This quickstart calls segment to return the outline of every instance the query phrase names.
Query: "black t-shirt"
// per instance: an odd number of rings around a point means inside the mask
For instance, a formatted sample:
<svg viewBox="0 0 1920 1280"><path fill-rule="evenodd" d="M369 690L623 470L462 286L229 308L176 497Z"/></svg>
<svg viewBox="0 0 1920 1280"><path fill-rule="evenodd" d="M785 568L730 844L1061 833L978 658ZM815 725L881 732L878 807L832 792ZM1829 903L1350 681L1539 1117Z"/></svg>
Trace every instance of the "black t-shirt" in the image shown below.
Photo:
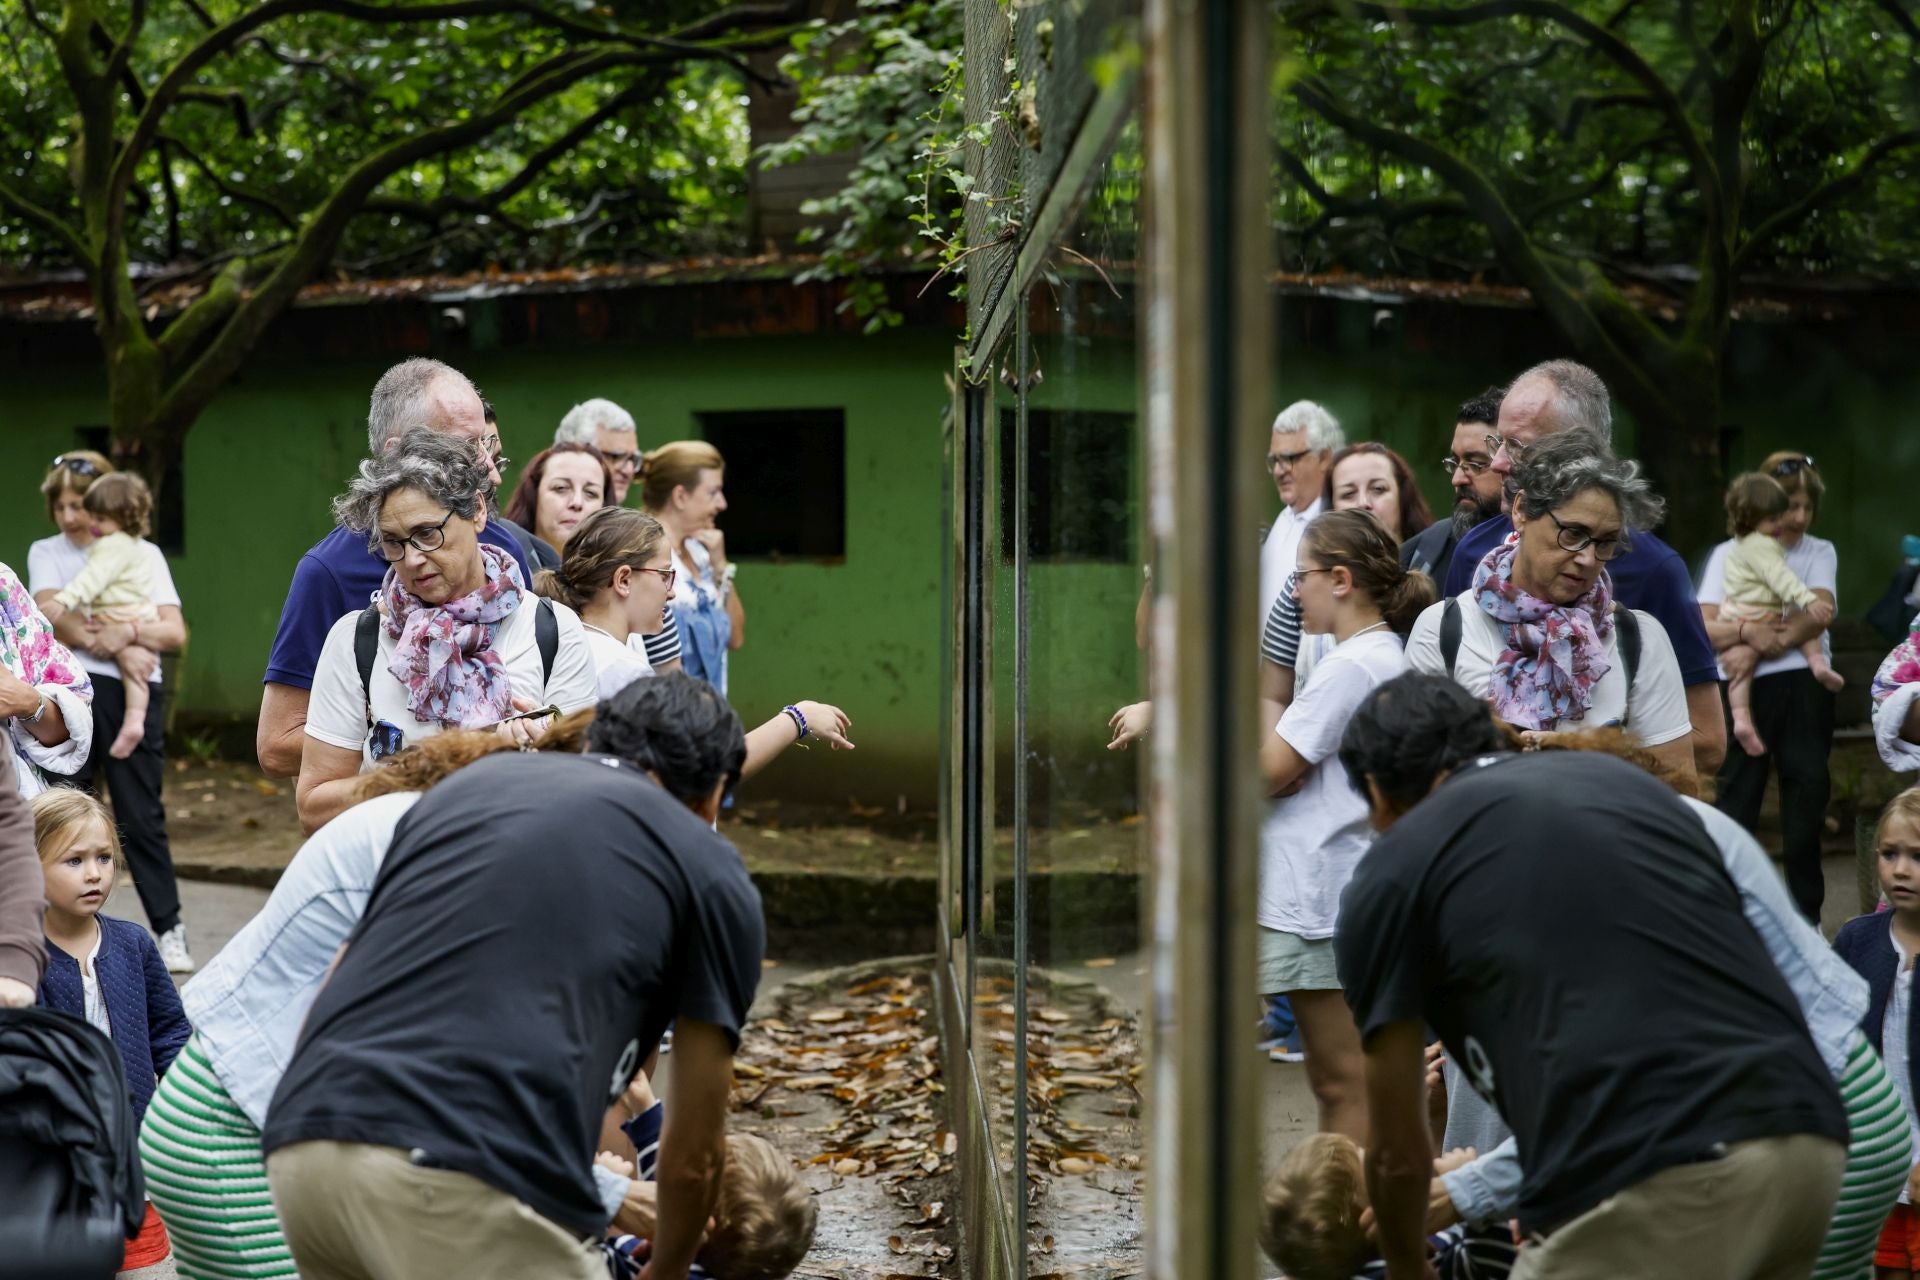
<svg viewBox="0 0 1920 1280"><path fill-rule="evenodd" d="M735 849L641 772L598 756L507 753L472 764L430 791L401 821L362 918L335 973L317 999L269 1111L263 1145L268 1150L311 1139L421 1149L423 1162L473 1175L582 1237L600 1234L607 1222L589 1170L603 1113L675 1017L716 1024L738 1039L760 976L765 934L760 899Z"/></svg>
<svg viewBox="0 0 1920 1280"><path fill-rule="evenodd" d="M1457 772L1373 844L1344 893L1335 947L1340 976L1364 1038L1391 1022L1424 1019L1438 1032L1449 1054L1516 1133L1524 1176L1519 1209L1526 1230L1551 1229L1661 1169L1702 1157L1720 1144L1790 1134L1820 1134L1845 1143L1849 1131L1833 1080L1813 1046L1796 1001L1742 912L1738 893L1701 825L1666 787L1628 763L1586 752L1505 756Z"/></svg>

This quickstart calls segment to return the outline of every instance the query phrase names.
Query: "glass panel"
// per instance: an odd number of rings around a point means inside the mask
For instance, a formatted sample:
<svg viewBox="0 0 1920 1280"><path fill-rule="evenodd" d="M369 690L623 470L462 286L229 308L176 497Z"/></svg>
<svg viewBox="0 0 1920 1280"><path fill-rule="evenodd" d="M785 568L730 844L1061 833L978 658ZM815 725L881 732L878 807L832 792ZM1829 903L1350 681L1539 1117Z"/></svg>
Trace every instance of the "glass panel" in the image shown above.
<svg viewBox="0 0 1920 1280"><path fill-rule="evenodd" d="M1003 564L1020 552L1027 576L1024 788L1031 963L1028 992L1028 1265L1031 1273L1072 1272L1084 1267L1136 1271L1140 1262L1139 1018L1145 983L1139 930L1145 829L1141 783L1146 747L1110 751L1109 718L1145 698L1145 657L1135 615L1142 596L1143 494L1137 394L1135 284L1140 157L1136 129L1131 124L1095 174L1075 220L1060 236L1027 305L1032 357L1024 423L1003 414L1001 476L1011 484L1023 459L1024 545L1003 537Z"/></svg>

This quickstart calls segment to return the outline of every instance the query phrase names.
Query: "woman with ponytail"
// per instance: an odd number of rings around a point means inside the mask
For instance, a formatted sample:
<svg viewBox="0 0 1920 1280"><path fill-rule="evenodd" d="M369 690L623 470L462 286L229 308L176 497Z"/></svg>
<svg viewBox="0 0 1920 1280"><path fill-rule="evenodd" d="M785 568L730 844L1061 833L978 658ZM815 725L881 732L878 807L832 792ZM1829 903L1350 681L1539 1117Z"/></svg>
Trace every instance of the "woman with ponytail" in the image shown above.
<svg viewBox="0 0 1920 1280"><path fill-rule="evenodd" d="M663 523L646 513L609 506L591 513L568 538L560 568L537 574L534 591L571 607L581 618L596 665L600 700L609 699L633 681L654 675L641 648L644 636L659 632L672 601L677 573ZM788 747L812 737L827 741L833 749L854 749L848 736L850 721L838 707L804 699L789 706L746 735L747 756L741 776L752 776Z"/></svg>
<svg viewBox="0 0 1920 1280"><path fill-rule="evenodd" d="M1401 638L1435 594L1430 578L1401 567L1395 541L1373 514L1355 508L1317 517L1303 535L1293 580L1307 633L1329 635L1334 645L1261 746L1262 773L1275 800L1262 831L1259 922L1259 991L1289 996L1305 1045L1307 1075L1319 1106L1321 1130L1367 1140L1363 1047L1335 970L1333 942L1341 894L1369 841L1367 806L1336 754L1348 721L1370 692L1406 670Z"/></svg>

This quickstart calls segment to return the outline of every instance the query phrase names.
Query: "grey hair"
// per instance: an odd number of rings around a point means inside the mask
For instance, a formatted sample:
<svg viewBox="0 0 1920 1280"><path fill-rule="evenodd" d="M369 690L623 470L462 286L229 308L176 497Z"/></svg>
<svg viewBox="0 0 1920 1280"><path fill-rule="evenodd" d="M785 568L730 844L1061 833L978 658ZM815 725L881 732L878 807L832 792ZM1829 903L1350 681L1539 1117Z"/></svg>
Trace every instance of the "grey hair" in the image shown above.
<svg viewBox="0 0 1920 1280"><path fill-rule="evenodd" d="M593 398L572 407L561 420L554 434L554 444L569 443L597 445L596 431L603 428L615 432L637 432L635 420L631 414L616 403L603 398Z"/></svg>
<svg viewBox="0 0 1920 1280"><path fill-rule="evenodd" d="M1282 433L1305 432L1307 447L1312 451L1333 450L1345 447L1346 439L1337 419L1320 404L1307 400L1299 400L1283 409L1274 420L1272 431Z"/></svg>
<svg viewBox="0 0 1920 1280"><path fill-rule="evenodd" d="M373 541L383 504L393 493L403 489L415 489L463 518L474 519L479 513L489 479L472 440L417 424L404 432L393 449L380 452L361 462L357 474L344 493L332 500L332 512L338 524Z"/></svg>
<svg viewBox="0 0 1920 1280"><path fill-rule="evenodd" d="M1514 469L1513 480L1519 491L1516 504L1529 519L1539 519L1583 493L1598 489L1614 499L1626 531L1653 529L1664 516L1664 503L1644 477L1637 462L1616 458L1604 437L1589 429L1576 427L1554 433L1529 447Z"/></svg>
<svg viewBox="0 0 1920 1280"><path fill-rule="evenodd" d="M387 370L376 383L370 398L368 421L369 453L378 456L402 432L417 425L433 425L437 417L434 401L435 384L445 377L472 388L471 381L447 364L431 358L415 357L401 362Z"/></svg>
<svg viewBox="0 0 1920 1280"><path fill-rule="evenodd" d="M1536 378L1548 381L1556 390L1549 410L1552 431L1580 427L1595 433L1610 446L1612 437L1612 421L1610 393L1601 377L1590 368L1572 360L1555 359L1540 363L1526 370L1509 385L1509 390L1528 379Z"/></svg>

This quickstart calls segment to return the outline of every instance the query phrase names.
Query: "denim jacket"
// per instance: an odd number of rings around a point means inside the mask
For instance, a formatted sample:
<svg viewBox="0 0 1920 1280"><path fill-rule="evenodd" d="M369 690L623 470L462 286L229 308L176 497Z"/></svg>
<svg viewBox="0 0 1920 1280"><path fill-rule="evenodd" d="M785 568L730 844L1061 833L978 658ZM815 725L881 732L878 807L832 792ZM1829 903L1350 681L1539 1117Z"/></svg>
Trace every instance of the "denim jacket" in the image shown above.
<svg viewBox="0 0 1920 1280"><path fill-rule="evenodd" d="M394 793L369 800L336 816L300 848L262 909L183 990L184 1002L212 1067L234 1102L258 1127L263 1125L269 1102L289 1062L302 1022L339 948L359 921L398 822L419 798L417 793Z"/></svg>
<svg viewBox="0 0 1920 1280"><path fill-rule="evenodd" d="M1837 1081L1844 1074L1847 1059L1869 1005L1869 984L1799 913L1769 858L1743 827L1713 807L1689 798L1683 800L1693 810L1722 856L1726 870L1740 894L1743 911L1801 1008L1817 1051ZM1500 1146L1442 1178L1463 1220L1481 1221L1509 1216L1517 1204L1522 1172L1515 1139L1510 1136Z"/></svg>

